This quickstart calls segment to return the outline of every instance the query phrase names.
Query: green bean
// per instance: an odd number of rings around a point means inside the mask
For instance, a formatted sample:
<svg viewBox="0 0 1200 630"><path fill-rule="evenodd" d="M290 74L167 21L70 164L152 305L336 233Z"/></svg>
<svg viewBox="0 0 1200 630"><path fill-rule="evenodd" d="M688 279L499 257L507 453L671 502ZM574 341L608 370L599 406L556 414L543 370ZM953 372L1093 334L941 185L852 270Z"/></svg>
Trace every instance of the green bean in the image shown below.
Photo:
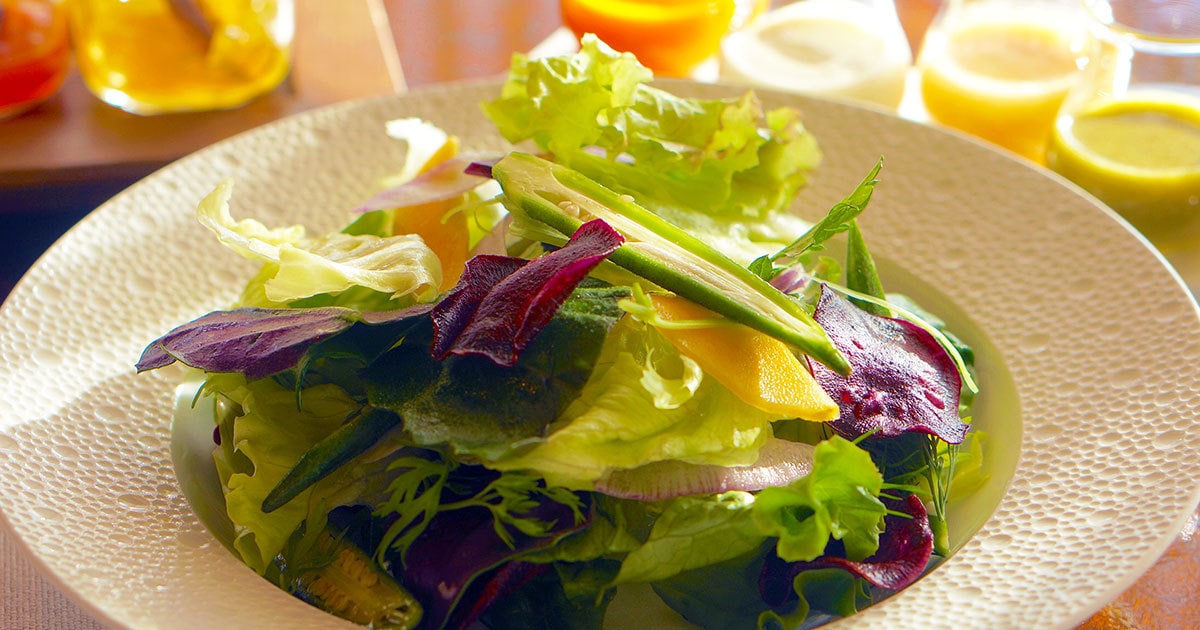
<svg viewBox="0 0 1200 630"><path fill-rule="evenodd" d="M341 427L303 454L297 463L266 497L262 504L262 512L269 513L281 507L310 487L355 457L367 451L385 434L400 423L400 417L388 410L372 408L355 416Z"/></svg>

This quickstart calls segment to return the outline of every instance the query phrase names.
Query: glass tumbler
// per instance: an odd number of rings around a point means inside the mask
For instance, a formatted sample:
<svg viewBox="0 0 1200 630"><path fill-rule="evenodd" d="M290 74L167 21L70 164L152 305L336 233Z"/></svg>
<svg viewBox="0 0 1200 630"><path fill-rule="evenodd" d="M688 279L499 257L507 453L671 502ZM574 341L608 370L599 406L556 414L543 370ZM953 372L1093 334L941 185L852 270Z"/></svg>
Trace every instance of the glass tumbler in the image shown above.
<svg viewBox="0 0 1200 630"><path fill-rule="evenodd" d="M947 0L933 19L918 58L921 94L927 112L934 121L966 132L1042 164L1057 111L1069 90L1078 79L1085 20L1078 0Z"/></svg>
<svg viewBox="0 0 1200 630"><path fill-rule="evenodd" d="M0 0L0 120L15 116L53 96L61 86L70 66L70 51L65 4L60 0Z"/></svg>
<svg viewBox="0 0 1200 630"><path fill-rule="evenodd" d="M72 0L71 24L80 72L89 89L102 100L114 106L138 114L148 114L225 109L240 106L275 88L288 74L290 67L290 48L294 30L293 0Z"/></svg>
<svg viewBox="0 0 1200 630"><path fill-rule="evenodd" d="M722 39L732 26L739 7L736 0L560 0L560 7L563 23L578 37L591 32L614 49L635 54L640 62L661 76L688 77L716 53Z"/></svg>
<svg viewBox="0 0 1200 630"><path fill-rule="evenodd" d="M1126 218L1149 239L1196 285L1200 244L1200 3L1193 0L1084 0L1090 17L1089 59L1083 80L1069 95L1058 118L1048 156L1048 166L1083 187Z"/></svg>
<svg viewBox="0 0 1200 630"><path fill-rule="evenodd" d="M730 34L721 45L720 78L726 81L865 101L893 108L898 108L904 92L906 75L912 64L912 53L892 0L802 0L773 9L745 28Z"/></svg>

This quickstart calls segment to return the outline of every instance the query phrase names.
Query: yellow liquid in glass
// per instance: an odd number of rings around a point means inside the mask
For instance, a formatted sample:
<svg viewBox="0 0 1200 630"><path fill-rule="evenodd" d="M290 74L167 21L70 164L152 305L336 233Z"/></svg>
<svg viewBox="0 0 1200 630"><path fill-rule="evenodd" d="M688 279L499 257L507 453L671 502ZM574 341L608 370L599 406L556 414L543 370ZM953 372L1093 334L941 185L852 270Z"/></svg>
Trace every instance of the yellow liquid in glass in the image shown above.
<svg viewBox="0 0 1200 630"><path fill-rule="evenodd" d="M1122 215L1164 251L1200 243L1200 99L1169 94L1143 93L1089 107L1069 118L1065 116L1056 127L1048 157L1049 166L1093 194Z"/></svg>
<svg viewBox="0 0 1200 630"><path fill-rule="evenodd" d="M1070 34L1059 29L1050 21L1019 21L1015 18L996 15L994 20L965 22L949 32L931 35L921 56L921 90L926 109L933 119L991 142L1039 163L1044 163L1045 148L1058 110L1078 71Z"/></svg>
<svg viewBox="0 0 1200 630"><path fill-rule="evenodd" d="M164 0L75 0L72 18L79 69L91 91L110 104L138 113L224 109L239 106L277 86L289 72L290 23L284 26L286 37L277 39L274 30L277 7L275 0L197 0L187 3ZM180 9L188 4L199 13L191 15Z"/></svg>

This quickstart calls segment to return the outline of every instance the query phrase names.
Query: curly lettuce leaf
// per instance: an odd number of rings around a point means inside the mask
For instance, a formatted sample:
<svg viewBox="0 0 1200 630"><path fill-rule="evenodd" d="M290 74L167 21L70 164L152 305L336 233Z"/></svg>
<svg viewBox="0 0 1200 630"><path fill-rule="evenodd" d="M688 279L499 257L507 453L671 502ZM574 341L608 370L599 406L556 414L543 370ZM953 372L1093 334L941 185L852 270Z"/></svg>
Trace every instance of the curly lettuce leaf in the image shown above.
<svg viewBox="0 0 1200 630"><path fill-rule="evenodd" d="M653 75L631 55L617 53L594 36L583 37L580 53L534 60L517 55L500 97L484 105L484 110L504 136L513 143L530 139L561 162L612 188L634 195L646 206L683 209L728 219L764 219L787 206L821 157L814 138L803 128L798 111L786 108L765 112L753 92L738 99L709 100L678 97L646 84Z"/></svg>
<svg viewBox="0 0 1200 630"><path fill-rule="evenodd" d="M261 510L263 499L285 476L308 449L340 427L347 416L361 406L336 385L321 385L305 389L298 410L296 393L267 378L246 382L241 376L226 374L209 380L205 389L217 392L239 406L242 413L233 422L231 441L223 433L222 446L213 453L217 469L226 491L226 509L235 529L234 548L245 563L259 573L265 573L273 559L284 549L294 532L307 520L309 530L320 530L329 510L352 500L367 488L372 478L381 479L379 465L371 466L369 457L350 464L302 492L293 500L269 514Z"/></svg>
<svg viewBox="0 0 1200 630"><path fill-rule="evenodd" d="M442 269L438 257L417 235L400 235L383 238L368 234L333 233L314 239L305 239L303 226L272 229L253 219L233 220L229 206L233 185L231 180L225 180L197 206L197 216L200 223L215 233L222 243L244 257L272 264L270 277L261 278L264 297L274 303L283 303L326 293L336 293L357 287L363 287L397 297L412 295L423 301L433 299L441 282Z"/></svg>
<svg viewBox="0 0 1200 630"><path fill-rule="evenodd" d="M767 488L758 493L753 509L755 521L766 534L779 538L775 552L787 561L807 561L821 556L831 538L841 540L850 559L863 559L874 553L878 548L887 508L879 498L883 485L883 478L868 453L839 435L819 443L813 451L813 472L785 487Z"/></svg>

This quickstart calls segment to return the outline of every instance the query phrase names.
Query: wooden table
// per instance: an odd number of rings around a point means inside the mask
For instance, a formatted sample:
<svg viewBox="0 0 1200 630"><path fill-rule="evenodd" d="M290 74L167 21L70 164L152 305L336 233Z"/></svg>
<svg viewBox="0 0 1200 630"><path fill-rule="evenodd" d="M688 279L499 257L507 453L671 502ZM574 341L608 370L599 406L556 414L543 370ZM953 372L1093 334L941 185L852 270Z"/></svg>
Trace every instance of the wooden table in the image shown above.
<svg viewBox="0 0 1200 630"><path fill-rule="evenodd" d="M141 117L108 106L91 95L77 72L72 71L58 95L20 117L0 122L0 299L7 294L21 274L55 238L104 200L162 166L207 145L240 132L286 116L339 101L399 93L413 86L501 74L508 66L512 52L529 50L560 26L556 0L297 0L293 72L279 88L243 107L225 111Z"/></svg>
<svg viewBox="0 0 1200 630"><path fill-rule="evenodd" d="M412 86L497 75L507 68L512 52L530 50L560 28L557 0L296 0L297 18L294 69L288 80L274 92L238 110L141 118L110 108L92 97L74 73L56 98L19 118L0 123L0 250L41 231L51 237L116 191L167 163L215 141L272 120L341 100L402 92ZM1200 627L1200 542L1194 541L1187 531L1137 584L1082 626L1091 630L1125 628ZM15 619L20 627L95 627L91 618L41 579L26 558L0 532L0 627ZM916 46L940 0L896 0L911 42ZM0 299L7 291L5 269L7 262L0 252Z"/></svg>

